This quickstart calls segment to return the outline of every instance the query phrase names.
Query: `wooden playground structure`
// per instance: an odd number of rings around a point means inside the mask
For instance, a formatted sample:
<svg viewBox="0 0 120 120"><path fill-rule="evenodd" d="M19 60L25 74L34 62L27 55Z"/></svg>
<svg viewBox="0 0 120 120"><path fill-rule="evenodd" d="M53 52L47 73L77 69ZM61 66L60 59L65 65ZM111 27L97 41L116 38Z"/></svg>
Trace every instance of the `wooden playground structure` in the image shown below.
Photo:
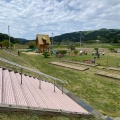
<svg viewBox="0 0 120 120"><path fill-rule="evenodd" d="M41 51L41 53L46 52L44 51L50 52L50 46L51 44L49 36L50 35L38 34L36 36L36 45L39 50L39 54Z"/></svg>

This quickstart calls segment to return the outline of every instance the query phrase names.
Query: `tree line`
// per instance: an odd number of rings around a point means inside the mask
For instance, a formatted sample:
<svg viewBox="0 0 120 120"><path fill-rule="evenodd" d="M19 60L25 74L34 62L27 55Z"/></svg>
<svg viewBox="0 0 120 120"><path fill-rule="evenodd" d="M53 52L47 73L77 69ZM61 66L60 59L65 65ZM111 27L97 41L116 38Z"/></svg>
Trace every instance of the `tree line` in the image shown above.
<svg viewBox="0 0 120 120"><path fill-rule="evenodd" d="M102 43L120 43L120 30L118 29L107 29L103 28L99 30L87 31L81 31L69 33L64 34L57 36L54 37L54 42L55 42L59 43L68 41L71 42L69 41L74 42L79 42L80 40L80 36L82 41L82 42L87 43L93 43L97 41L95 40L98 40Z"/></svg>
<svg viewBox="0 0 120 120"><path fill-rule="evenodd" d="M54 44L62 44L60 43L64 44L80 42L80 38L82 41L82 43L93 43L97 41L95 40L99 40L102 43L120 43L120 30L118 29L108 29L102 28L102 29L90 31L79 31L70 33L66 33L58 36L54 36L53 41L54 39ZM28 40L21 38L15 38L10 36L10 43L11 41L10 45L12 46L12 45L17 43L20 44L28 44L29 47L32 48L35 46L35 40ZM2 44L2 45L7 47L8 49L9 45L9 36L6 34L0 33L0 44ZM52 37L49 38L52 40Z"/></svg>

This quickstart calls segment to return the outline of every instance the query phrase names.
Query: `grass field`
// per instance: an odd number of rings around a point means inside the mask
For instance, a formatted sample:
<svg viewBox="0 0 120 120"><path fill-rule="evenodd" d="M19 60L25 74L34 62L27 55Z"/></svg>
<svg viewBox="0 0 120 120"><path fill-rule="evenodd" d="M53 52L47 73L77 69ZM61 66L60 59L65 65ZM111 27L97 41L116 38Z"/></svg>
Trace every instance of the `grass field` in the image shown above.
<svg viewBox="0 0 120 120"><path fill-rule="evenodd" d="M100 111L102 114L107 115L114 117L119 117L120 115L120 81L115 80L113 79L95 75L95 71L96 72L103 69L95 67L90 67L89 70L83 71L78 71L52 65L48 62L65 60L82 61L82 62L86 59L92 59L93 57L90 52L86 55L81 55L83 56L78 55L74 57L70 54L65 55L63 58L58 58L53 55L48 58L45 58L41 55L33 55L21 54L21 57L10 56L10 55L1 50L0 51L0 57L2 57L15 62L29 67L34 68L34 67L45 73L50 75L64 80L68 82L68 84L64 86L81 99L90 105L94 108ZM105 54L105 56L100 56L100 59L97 59L96 62L98 64L105 67L110 66L120 67L120 53L116 54L110 52ZM50 119L67 120L72 118L66 117L60 117L54 118L54 117ZM2 62L0 62L0 66L5 66L13 69L14 67L9 65ZM106 71L119 74L119 72L110 70L104 69ZM93 120L96 118L83 118L80 120ZM31 119L32 120L38 120L37 116L34 116L36 117ZM8 113L7 115L3 115L3 117L5 116L9 116ZM26 117L30 117L25 115L24 119ZM44 118L41 117L41 120L45 119ZM19 116L18 118L15 120L19 120ZM7 119L2 119L5 120Z"/></svg>

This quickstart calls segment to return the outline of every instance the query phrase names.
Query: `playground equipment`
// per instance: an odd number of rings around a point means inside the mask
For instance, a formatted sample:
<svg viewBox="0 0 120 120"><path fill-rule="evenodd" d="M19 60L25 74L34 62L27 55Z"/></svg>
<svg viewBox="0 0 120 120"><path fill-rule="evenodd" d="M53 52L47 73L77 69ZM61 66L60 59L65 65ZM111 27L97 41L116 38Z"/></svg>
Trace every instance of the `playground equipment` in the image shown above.
<svg viewBox="0 0 120 120"><path fill-rule="evenodd" d="M39 47L40 51L41 53L42 51L42 53L46 51L49 52L50 52L50 46L51 44L50 39L48 35L38 34L36 36L36 44L38 49Z"/></svg>
<svg viewBox="0 0 120 120"><path fill-rule="evenodd" d="M56 51L53 49L51 49L51 52L55 55L56 55Z"/></svg>
<svg viewBox="0 0 120 120"><path fill-rule="evenodd" d="M79 56L80 55L84 54L87 55L87 51L85 50L80 50L79 52Z"/></svg>

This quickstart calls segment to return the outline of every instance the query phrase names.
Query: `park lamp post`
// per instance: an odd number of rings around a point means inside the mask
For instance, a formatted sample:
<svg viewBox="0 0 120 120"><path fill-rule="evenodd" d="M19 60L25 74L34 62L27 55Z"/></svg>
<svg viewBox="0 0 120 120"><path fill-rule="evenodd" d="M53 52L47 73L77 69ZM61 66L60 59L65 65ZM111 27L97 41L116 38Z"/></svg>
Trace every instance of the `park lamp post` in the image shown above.
<svg viewBox="0 0 120 120"><path fill-rule="evenodd" d="M10 34L9 27L11 26L8 26L8 30L9 42L9 49L10 47Z"/></svg>

